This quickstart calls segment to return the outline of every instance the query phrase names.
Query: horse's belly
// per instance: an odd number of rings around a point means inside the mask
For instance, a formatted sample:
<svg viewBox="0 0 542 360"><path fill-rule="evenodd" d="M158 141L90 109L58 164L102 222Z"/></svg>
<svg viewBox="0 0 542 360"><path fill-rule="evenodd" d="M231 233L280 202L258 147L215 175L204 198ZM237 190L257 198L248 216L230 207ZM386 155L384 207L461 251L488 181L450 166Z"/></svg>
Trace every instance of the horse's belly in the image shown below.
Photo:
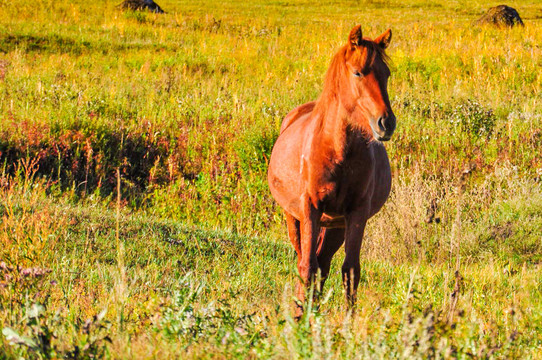
<svg viewBox="0 0 542 360"><path fill-rule="evenodd" d="M375 147L375 157L380 165L376 168L375 175L375 187L371 201L371 210L370 215L371 217L377 213L383 207L389 196L391 189L391 170L388 157L385 148L382 144L378 144Z"/></svg>
<svg viewBox="0 0 542 360"><path fill-rule="evenodd" d="M301 153L302 142L293 135L297 135L293 128L298 124L294 123L282 134L278 138L274 146L270 159L268 171L268 181L271 193L276 201L288 213L299 219L300 213L300 199L303 191L301 168L302 164Z"/></svg>

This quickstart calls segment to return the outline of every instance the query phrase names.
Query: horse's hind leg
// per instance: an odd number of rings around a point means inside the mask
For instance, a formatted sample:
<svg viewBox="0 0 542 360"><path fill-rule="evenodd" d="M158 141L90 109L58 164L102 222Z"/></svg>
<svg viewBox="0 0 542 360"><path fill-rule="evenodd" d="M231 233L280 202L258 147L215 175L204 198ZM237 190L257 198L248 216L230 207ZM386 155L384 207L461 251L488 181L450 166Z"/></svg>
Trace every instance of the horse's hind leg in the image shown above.
<svg viewBox="0 0 542 360"><path fill-rule="evenodd" d="M297 256L297 265L298 271L300 271L301 259L302 261L301 245L300 221L296 219L290 214L286 213L286 218L289 238L296 252ZM299 319L303 313L303 308L301 304L297 303L295 313L295 317ZM296 286L296 293L299 298L299 294L303 292L303 283L300 279Z"/></svg>
<svg viewBox="0 0 542 360"><path fill-rule="evenodd" d="M345 232L344 228L334 228L332 229L321 229L320 236L318 240L317 257L321 277L320 284L320 291L322 291L325 282L328 276L332 259L334 255L342 245L345 239Z"/></svg>
<svg viewBox="0 0 542 360"><path fill-rule="evenodd" d="M286 212L286 218L289 238L296 252L298 265L301 259L300 230L300 222L291 215Z"/></svg>

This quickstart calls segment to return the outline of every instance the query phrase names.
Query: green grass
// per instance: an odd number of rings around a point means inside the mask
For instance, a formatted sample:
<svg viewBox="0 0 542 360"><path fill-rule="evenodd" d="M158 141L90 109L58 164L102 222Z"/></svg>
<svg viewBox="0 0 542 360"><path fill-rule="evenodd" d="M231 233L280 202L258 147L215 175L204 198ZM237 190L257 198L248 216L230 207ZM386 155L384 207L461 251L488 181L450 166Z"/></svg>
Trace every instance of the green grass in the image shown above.
<svg viewBox="0 0 542 360"><path fill-rule="evenodd" d="M540 289L540 266L495 259L473 262L467 257L460 267L460 280L456 283L454 263L422 261L418 263L383 260L376 258L363 260L358 311L353 319L346 315L340 281L341 254L334 262L330 279L319 308L310 308L306 318L297 323L293 319L292 287L295 282L295 255L286 242L191 227L144 213L122 210L117 218L115 211L94 202L73 203L67 199L49 199L39 184L32 189L4 191L1 196L5 205L3 243L13 245L2 250L2 257L18 264L20 269L3 270L12 277L2 287L3 325L33 340L49 332L50 348L34 351L38 354L68 355L90 343L96 353L115 357L277 357L282 358L301 357L425 357L430 350L443 356L462 357L469 353L479 356L512 357L537 354L541 340L538 330L542 327ZM5 338L3 345L8 357L26 353L28 346L10 346ZM33 302L45 305L37 326L30 317ZM22 269L30 266L53 271L41 276L25 275ZM458 300L453 306L453 289ZM103 311L106 316L94 318Z"/></svg>
<svg viewBox="0 0 542 360"><path fill-rule="evenodd" d="M402 1L350 1L326 3L300 1L158 2L168 14L121 12L110 2L0 2L0 241L0 299L0 359L107 356L113 358L470 358L541 358L542 159L541 103L542 11L537 1L520 1L513 5L525 21L525 28L502 30L474 27L473 22L493 3ZM291 108L318 97L329 61L355 23L361 23L364 34L373 37L392 28L390 96L398 121L397 132L387 146L394 178L391 197L381 213L369 222L362 252L362 277L355 317L346 314L340 280L341 251L333 262L331 276L318 304L306 304L306 317L293 322L293 287L296 281L295 254L288 241L282 212L272 200L266 184L267 162L282 119ZM117 205L117 168L121 174L121 203Z"/></svg>

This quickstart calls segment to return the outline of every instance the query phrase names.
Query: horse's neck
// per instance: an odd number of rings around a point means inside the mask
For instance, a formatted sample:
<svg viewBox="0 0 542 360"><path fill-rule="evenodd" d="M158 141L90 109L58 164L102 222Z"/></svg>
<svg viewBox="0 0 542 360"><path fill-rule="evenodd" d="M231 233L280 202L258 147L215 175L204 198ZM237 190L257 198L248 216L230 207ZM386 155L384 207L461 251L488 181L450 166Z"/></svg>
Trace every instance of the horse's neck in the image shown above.
<svg viewBox="0 0 542 360"><path fill-rule="evenodd" d="M368 141L363 137L361 129L351 129L352 118L355 114L346 110L341 104L339 99L322 106L316 106L315 111L318 119L317 130L317 135L314 140L318 144L314 144L319 147L324 146L328 147L327 152L333 154L335 161L342 161L345 156L348 149L355 145L364 144L368 144ZM360 148L360 146L355 147Z"/></svg>

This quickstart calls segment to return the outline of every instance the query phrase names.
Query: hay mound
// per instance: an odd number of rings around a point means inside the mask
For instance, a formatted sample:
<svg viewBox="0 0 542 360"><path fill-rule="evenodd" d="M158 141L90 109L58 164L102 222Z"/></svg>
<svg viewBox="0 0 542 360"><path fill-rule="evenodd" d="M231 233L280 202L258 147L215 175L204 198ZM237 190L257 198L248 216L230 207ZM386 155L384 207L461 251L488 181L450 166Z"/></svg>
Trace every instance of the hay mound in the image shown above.
<svg viewBox="0 0 542 360"><path fill-rule="evenodd" d="M119 5L120 9L137 11L142 10L148 10L155 13L164 13L161 7L152 0L125 0Z"/></svg>
<svg viewBox="0 0 542 360"><path fill-rule="evenodd" d="M501 5L489 9L487 13L482 16L477 22L477 24L482 25L487 24L494 25L500 27L512 27L516 25L524 26L524 24L518 13L514 8L505 5Z"/></svg>

